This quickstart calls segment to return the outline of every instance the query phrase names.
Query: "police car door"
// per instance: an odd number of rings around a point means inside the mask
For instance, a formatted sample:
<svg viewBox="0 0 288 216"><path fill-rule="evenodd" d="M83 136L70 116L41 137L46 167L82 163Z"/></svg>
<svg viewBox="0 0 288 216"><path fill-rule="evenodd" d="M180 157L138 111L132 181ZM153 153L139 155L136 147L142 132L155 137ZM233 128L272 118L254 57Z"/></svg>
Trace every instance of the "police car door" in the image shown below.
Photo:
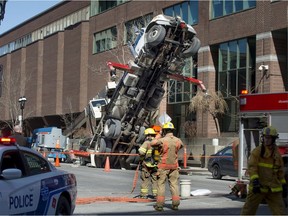
<svg viewBox="0 0 288 216"><path fill-rule="evenodd" d="M15 175L12 179L2 177L0 180L0 214L21 214L29 212L33 212L37 205L36 200L37 202L37 195L35 192L37 186L30 182L26 180L26 172L25 167L21 158L19 150L13 149L8 150L4 151L2 155L1 162L1 168L0 166L1 171L9 169L17 169L21 170L22 174L18 176L18 179Z"/></svg>
<svg viewBox="0 0 288 216"><path fill-rule="evenodd" d="M47 161L40 157L36 155L29 152L23 151L24 155L21 156L19 151L15 151L11 156L13 156L13 161L17 162L16 168L20 168L22 172L22 177L17 179L5 180L1 183L1 189L3 198L0 202L1 203L0 214L43 214L48 211L48 203L49 201L45 195L45 190L43 193L42 180L51 177L50 168Z"/></svg>

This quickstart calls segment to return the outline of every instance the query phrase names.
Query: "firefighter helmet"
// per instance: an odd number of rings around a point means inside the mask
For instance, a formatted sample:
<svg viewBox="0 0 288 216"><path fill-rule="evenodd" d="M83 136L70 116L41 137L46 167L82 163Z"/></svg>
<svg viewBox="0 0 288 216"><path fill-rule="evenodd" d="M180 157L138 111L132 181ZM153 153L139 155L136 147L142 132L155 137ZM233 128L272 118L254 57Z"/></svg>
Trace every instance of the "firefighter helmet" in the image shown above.
<svg viewBox="0 0 288 216"><path fill-rule="evenodd" d="M168 122L163 125L163 129L173 129L174 130L175 129L173 123L169 122Z"/></svg>
<svg viewBox="0 0 288 216"><path fill-rule="evenodd" d="M145 135L156 135L156 133L153 128L147 128L144 132Z"/></svg>
<svg viewBox="0 0 288 216"><path fill-rule="evenodd" d="M263 136L269 136L278 137L278 134L276 128L275 128L271 126L267 126L269 127L265 127L263 130Z"/></svg>

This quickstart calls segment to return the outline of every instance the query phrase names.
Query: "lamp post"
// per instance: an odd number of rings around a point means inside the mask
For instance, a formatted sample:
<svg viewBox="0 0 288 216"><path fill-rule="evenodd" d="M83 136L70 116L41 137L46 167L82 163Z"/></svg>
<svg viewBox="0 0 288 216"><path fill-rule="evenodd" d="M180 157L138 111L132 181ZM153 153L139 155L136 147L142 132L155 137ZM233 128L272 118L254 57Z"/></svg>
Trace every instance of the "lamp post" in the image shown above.
<svg viewBox="0 0 288 216"><path fill-rule="evenodd" d="M1 21L4 19L5 9L6 4L7 0L0 0L0 23L1 25Z"/></svg>
<svg viewBox="0 0 288 216"><path fill-rule="evenodd" d="M23 120L24 118L23 111L25 107L25 104L27 100L25 96L21 96L23 97L20 97L18 101L20 105L21 113L21 114L19 117L20 125L22 128L23 124Z"/></svg>

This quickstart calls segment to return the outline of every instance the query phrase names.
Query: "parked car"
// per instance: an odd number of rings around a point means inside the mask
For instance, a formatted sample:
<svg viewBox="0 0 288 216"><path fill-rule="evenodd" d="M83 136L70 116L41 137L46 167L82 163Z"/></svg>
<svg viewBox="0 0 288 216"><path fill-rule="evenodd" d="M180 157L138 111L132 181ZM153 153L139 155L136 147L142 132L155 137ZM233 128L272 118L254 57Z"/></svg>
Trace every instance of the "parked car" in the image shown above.
<svg viewBox="0 0 288 216"><path fill-rule="evenodd" d="M208 161L208 171L212 173L212 177L215 179L220 179L224 176L228 175L233 177L237 177L237 171L234 167L233 160L232 146L230 145L220 150L216 153L211 155Z"/></svg>
<svg viewBox="0 0 288 216"><path fill-rule="evenodd" d="M0 212L1 215L24 214L45 215L69 215L74 213L77 192L75 175L67 172L56 169L54 166L39 153L29 148L18 146L15 142L15 138L5 138L1 137L0 140Z"/></svg>

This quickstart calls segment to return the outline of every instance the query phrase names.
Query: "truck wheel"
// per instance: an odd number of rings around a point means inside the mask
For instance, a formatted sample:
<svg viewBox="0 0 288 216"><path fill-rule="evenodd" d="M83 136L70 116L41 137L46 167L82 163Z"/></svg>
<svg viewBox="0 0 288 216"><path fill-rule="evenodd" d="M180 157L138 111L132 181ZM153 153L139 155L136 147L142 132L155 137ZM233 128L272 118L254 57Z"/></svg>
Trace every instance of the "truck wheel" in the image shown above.
<svg viewBox="0 0 288 216"><path fill-rule="evenodd" d="M98 141L95 147L96 152L103 153L105 153L106 149L106 143L104 139L105 138L100 138L100 139L99 143Z"/></svg>
<svg viewBox="0 0 288 216"><path fill-rule="evenodd" d="M113 137L113 139L119 138L118 137L121 133L121 122L118 120L114 120L115 125L115 129Z"/></svg>
<svg viewBox="0 0 288 216"><path fill-rule="evenodd" d="M68 200L67 199L67 198L62 195L61 195L58 201L56 210L55 215L70 215L71 213L71 205L70 205Z"/></svg>
<svg viewBox="0 0 288 216"><path fill-rule="evenodd" d="M115 131L115 127L116 127L113 119L109 119L105 122L104 129L104 133L105 137L110 138L112 138L114 135Z"/></svg>
<svg viewBox="0 0 288 216"><path fill-rule="evenodd" d="M162 100L163 97L165 93L166 92L162 89L156 89L153 95L149 100L147 104L146 109L150 111L157 109L157 108Z"/></svg>
<svg viewBox="0 0 288 216"><path fill-rule="evenodd" d="M152 48L160 44L164 39L166 34L166 30L163 26L159 25L155 25L151 27L145 36L145 44L146 44L148 48Z"/></svg>
<svg viewBox="0 0 288 216"><path fill-rule="evenodd" d="M142 144L145 138L145 133L144 135L145 127L143 126L141 126L138 134L138 138L136 139L136 143L138 143Z"/></svg>
<svg viewBox="0 0 288 216"><path fill-rule="evenodd" d="M192 40L192 43L189 48L184 51L185 52L180 53L180 57L183 58L187 58L192 57L197 54L198 51L201 45L201 44L200 40L196 37L195 36Z"/></svg>

